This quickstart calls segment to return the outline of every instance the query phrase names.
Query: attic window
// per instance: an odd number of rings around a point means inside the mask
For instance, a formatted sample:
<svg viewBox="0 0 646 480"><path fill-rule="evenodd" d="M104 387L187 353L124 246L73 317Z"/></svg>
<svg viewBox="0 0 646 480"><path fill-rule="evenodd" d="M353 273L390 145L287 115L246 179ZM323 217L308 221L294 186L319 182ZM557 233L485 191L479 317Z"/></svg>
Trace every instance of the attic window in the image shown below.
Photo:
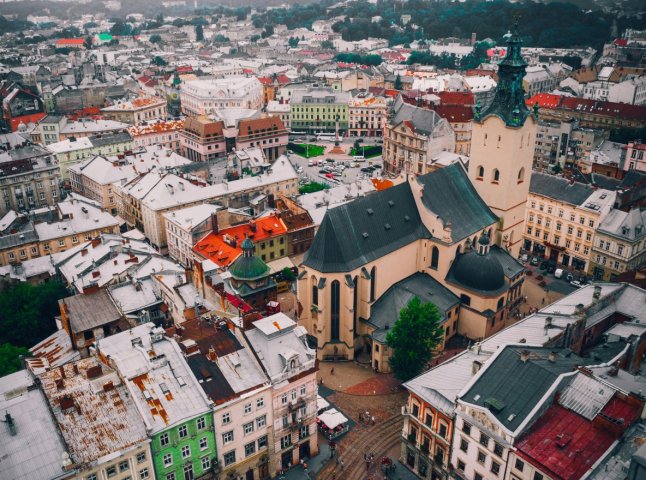
<svg viewBox="0 0 646 480"><path fill-rule="evenodd" d="M404 219L406 222L410 221L410 218L407 214L406 216L405 214Z"/></svg>
<svg viewBox="0 0 646 480"><path fill-rule="evenodd" d="M369 208L366 210L368 215L373 215L374 212L373 209Z"/></svg>
<svg viewBox="0 0 646 480"><path fill-rule="evenodd" d="M387 223L384 226L384 227L386 230L390 230L391 229L391 225Z"/></svg>
<svg viewBox="0 0 646 480"><path fill-rule="evenodd" d="M366 232L363 232L362 235L364 239L367 239L369 236L370 235Z"/></svg>
<svg viewBox="0 0 646 480"><path fill-rule="evenodd" d="M394 201L390 200L389 199L388 204L390 207L394 207L395 205Z"/></svg>

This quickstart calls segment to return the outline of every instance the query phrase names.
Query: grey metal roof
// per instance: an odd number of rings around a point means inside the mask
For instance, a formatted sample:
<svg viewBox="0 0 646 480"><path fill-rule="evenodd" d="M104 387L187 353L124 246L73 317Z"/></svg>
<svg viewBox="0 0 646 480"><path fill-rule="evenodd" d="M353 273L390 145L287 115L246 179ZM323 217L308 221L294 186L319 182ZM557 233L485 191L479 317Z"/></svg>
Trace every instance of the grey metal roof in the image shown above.
<svg viewBox="0 0 646 480"><path fill-rule="evenodd" d="M592 361L573 354L569 349L554 349L523 346L507 346L499 355L488 362L485 369L471 387L461 397L462 401L488 409L509 431L515 431L523 422L560 375L574 370L576 366L584 365ZM557 356L554 362L547 359L550 351L557 351ZM530 353L527 361L521 361L521 353L524 349Z"/></svg>
<svg viewBox="0 0 646 480"><path fill-rule="evenodd" d="M442 315L442 323L447 319L446 313L459 303L459 298L437 281L425 273L418 272L391 286L372 306L369 323L373 325L380 331L385 331L397 321L400 310L405 307L412 298L417 297L423 302L431 302L436 306Z"/></svg>
<svg viewBox="0 0 646 480"><path fill-rule="evenodd" d="M457 163L416 178L424 186L422 202L429 210L440 217L445 225L450 222L453 242L457 242L470 236L497 222L498 218L489 208L478 194L461 164Z"/></svg>
<svg viewBox="0 0 646 480"><path fill-rule="evenodd" d="M53 480L74 474L63 475L62 463L62 455L66 448L58 434L45 397L26 370L20 371L0 378L0 409L4 421L5 412L12 416L16 430L16 435L11 435L6 424L0 425L0 478L16 480Z"/></svg>
<svg viewBox="0 0 646 480"><path fill-rule="evenodd" d="M435 129L437 125L446 121L433 110L419 107L405 103L400 95L393 106L394 113L389 121L390 125L397 125L404 121L409 121L413 124L415 131L429 136Z"/></svg>
<svg viewBox="0 0 646 480"><path fill-rule="evenodd" d="M579 373L562 392L559 402L562 406L580 415L589 420L593 420L596 416L613 396L616 390L604 384L594 377Z"/></svg>
<svg viewBox="0 0 646 480"><path fill-rule="evenodd" d="M525 267L515 258L506 251L502 249L496 245L492 245L489 254L494 256L499 261L503 268L506 277L510 279L515 277L525 271Z"/></svg>
<svg viewBox="0 0 646 480"><path fill-rule="evenodd" d="M594 192L595 188L589 185L575 182L572 183L568 180L561 177L535 172L531 174L530 188L530 192L539 195L573 205L580 205Z"/></svg>
<svg viewBox="0 0 646 480"><path fill-rule="evenodd" d="M613 208L602 221L599 226L598 231L604 233L624 239L627 241L633 241L646 236L646 211L642 211L638 208L634 208L627 212Z"/></svg>
<svg viewBox="0 0 646 480"><path fill-rule="evenodd" d="M334 272L351 271L398 249L420 238L427 238L431 235L421 221L409 183L404 183L356 200L327 211L313 242L304 259L303 264L320 272Z"/></svg>
<svg viewBox="0 0 646 480"><path fill-rule="evenodd" d="M121 315L106 290L101 290L90 294L80 294L59 300L59 303L64 303L68 312L68 316L71 328L73 332L78 333L116 321L120 319Z"/></svg>

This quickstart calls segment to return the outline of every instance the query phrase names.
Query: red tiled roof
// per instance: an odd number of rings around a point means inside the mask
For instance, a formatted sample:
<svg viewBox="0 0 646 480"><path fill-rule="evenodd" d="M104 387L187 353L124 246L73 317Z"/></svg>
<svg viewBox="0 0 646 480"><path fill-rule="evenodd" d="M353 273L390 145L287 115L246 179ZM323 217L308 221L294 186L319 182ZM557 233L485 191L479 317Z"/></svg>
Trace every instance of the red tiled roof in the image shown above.
<svg viewBox="0 0 646 480"><path fill-rule="evenodd" d="M59 45L84 45L86 39L82 38L62 38L56 40L56 44Z"/></svg>
<svg viewBox="0 0 646 480"><path fill-rule="evenodd" d="M537 102L541 108L570 110L604 116L615 117L631 120L639 120L644 121L646 118L646 107L621 103L600 101L575 97L568 97L550 94L542 93L534 96L527 100L527 105L531 107Z"/></svg>
<svg viewBox="0 0 646 480"><path fill-rule="evenodd" d="M462 92L442 91L435 93L440 99L441 105L464 105L471 106L475 104L473 92Z"/></svg>
<svg viewBox="0 0 646 480"><path fill-rule="evenodd" d="M463 105L438 105L433 108L437 113L440 117L444 118L450 122L467 122L473 120L473 112L470 106Z"/></svg>
<svg viewBox="0 0 646 480"><path fill-rule="evenodd" d="M278 75L274 80L274 77L259 77L258 80L264 85L273 85L276 79L279 85L284 85L290 83L291 80L285 75L280 74L282 75Z"/></svg>
<svg viewBox="0 0 646 480"><path fill-rule="evenodd" d="M217 234L211 233L204 238L193 247L193 251L204 257L209 259L221 267L227 267L236 260L242 252L240 245L245 238L249 237L256 243L268 238L281 236L287 233L287 229L279 217L274 214L269 216L257 219L249 223L220 230Z"/></svg>
<svg viewBox="0 0 646 480"><path fill-rule="evenodd" d="M176 68L177 73L181 74L182 73L189 73L193 72L192 66L181 66Z"/></svg>
<svg viewBox="0 0 646 480"><path fill-rule="evenodd" d="M592 466L639 416L641 410L640 405L633 405L615 395L596 418L591 421L557 404L550 407L536 422L532 428L519 442L517 446L519 456L535 465L554 479L567 480L577 480ZM612 430L606 426L605 416L624 420L620 427Z"/></svg>
<svg viewBox="0 0 646 480"><path fill-rule="evenodd" d="M627 46L628 42L627 39L623 39L623 38L621 39L615 39L613 42L615 45L623 47Z"/></svg>

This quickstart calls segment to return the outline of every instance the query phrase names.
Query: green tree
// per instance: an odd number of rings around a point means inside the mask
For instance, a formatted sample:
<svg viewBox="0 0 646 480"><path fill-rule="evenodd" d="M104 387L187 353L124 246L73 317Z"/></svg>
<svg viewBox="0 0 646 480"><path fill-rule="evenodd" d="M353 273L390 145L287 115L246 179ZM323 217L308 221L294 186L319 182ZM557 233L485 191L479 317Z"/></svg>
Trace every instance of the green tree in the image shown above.
<svg viewBox="0 0 646 480"><path fill-rule="evenodd" d="M296 276L293 271L288 267L284 267L281 272L283 277L286 281L292 282L296 280Z"/></svg>
<svg viewBox="0 0 646 480"><path fill-rule="evenodd" d="M165 66L167 65L167 61L161 57L159 56L154 56L151 61L152 64L158 66Z"/></svg>
<svg viewBox="0 0 646 480"><path fill-rule="evenodd" d="M394 89L397 90L402 90L403 85L402 84L401 78L399 74L400 73L398 73L395 79L394 85Z"/></svg>
<svg viewBox="0 0 646 480"><path fill-rule="evenodd" d="M29 350L25 347L17 347L9 343L0 344L0 377L13 373L21 369L19 355L29 356L30 354Z"/></svg>
<svg viewBox="0 0 646 480"><path fill-rule="evenodd" d="M321 42L321 48L329 50L334 49L334 45L332 41L328 40L325 40Z"/></svg>
<svg viewBox="0 0 646 480"><path fill-rule="evenodd" d="M17 346L31 347L45 338L56 330L54 317L59 314L58 300L68 296L67 290L61 282L51 281L35 286L25 282L10 286L0 294L0 344L7 342Z"/></svg>
<svg viewBox="0 0 646 480"><path fill-rule="evenodd" d="M298 46L299 40L297 37L291 37L288 39L288 43L291 48L295 48Z"/></svg>
<svg viewBox="0 0 646 480"><path fill-rule="evenodd" d="M195 28L196 37L196 41L201 42L204 40L204 36L203 27L201 24L197 24Z"/></svg>
<svg viewBox="0 0 646 480"><path fill-rule="evenodd" d="M158 34L154 34L150 36L149 41L154 44L162 43L161 42L162 40L160 35Z"/></svg>
<svg viewBox="0 0 646 480"><path fill-rule="evenodd" d="M441 315L436 306L429 302L424 304L418 297L414 297L409 302L399 313L399 318L388 332L386 336L386 344L394 351L388 360L391 368L399 380L406 381L416 376L422 372L432 357L432 352L441 342L445 331L440 325Z"/></svg>

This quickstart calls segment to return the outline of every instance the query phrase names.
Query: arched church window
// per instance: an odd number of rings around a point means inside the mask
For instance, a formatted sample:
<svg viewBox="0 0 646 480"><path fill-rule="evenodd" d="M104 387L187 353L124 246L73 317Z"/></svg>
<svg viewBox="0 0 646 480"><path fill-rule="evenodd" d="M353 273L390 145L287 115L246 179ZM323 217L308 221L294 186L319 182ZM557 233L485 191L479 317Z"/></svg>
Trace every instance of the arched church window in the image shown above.
<svg viewBox="0 0 646 480"><path fill-rule="evenodd" d="M484 167L482 166L478 166L477 169L477 178L482 179L484 176Z"/></svg>
<svg viewBox="0 0 646 480"><path fill-rule="evenodd" d="M500 178L500 173L498 169L494 169L492 179L493 177L493 182L499 182Z"/></svg>
<svg viewBox="0 0 646 480"><path fill-rule="evenodd" d="M431 268L437 269L438 268L439 258L439 250L435 245L432 250L431 261Z"/></svg>
<svg viewBox="0 0 646 480"><path fill-rule="evenodd" d="M521 167L518 174L518 183L522 183L524 181L525 171L524 167Z"/></svg>
<svg viewBox="0 0 646 480"><path fill-rule="evenodd" d="M339 340L340 328L340 284L338 280L334 280L331 284L330 292L331 298L330 308L331 312L331 340L334 341Z"/></svg>
<svg viewBox="0 0 646 480"><path fill-rule="evenodd" d="M373 266L370 273L370 300L371 302L375 300L376 288L376 267Z"/></svg>

